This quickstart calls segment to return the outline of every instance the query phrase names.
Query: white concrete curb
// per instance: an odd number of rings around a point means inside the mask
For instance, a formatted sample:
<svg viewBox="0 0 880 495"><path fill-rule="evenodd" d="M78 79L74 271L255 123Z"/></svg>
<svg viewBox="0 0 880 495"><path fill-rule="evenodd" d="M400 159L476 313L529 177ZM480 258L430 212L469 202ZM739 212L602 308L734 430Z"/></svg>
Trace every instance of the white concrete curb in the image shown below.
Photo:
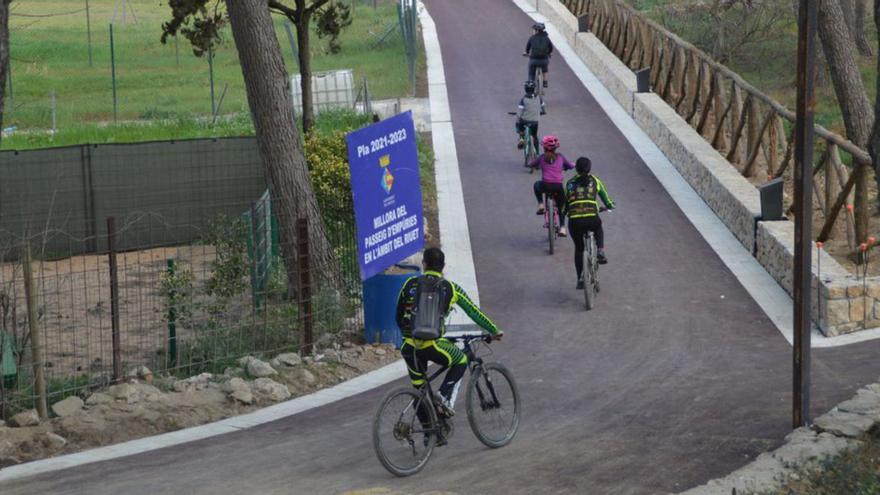
<svg viewBox="0 0 880 495"><path fill-rule="evenodd" d="M545 6L546 1L537 3L537 10L533 2L526 0L512 0L518 7L536 21L544 22L556 49L576 75L649 168L689 220L774 324L789 344L793 344L793 306L791 298L764 268L742 245L711 209L686 181L660 150L573 50L568 41L540 12L553 7ZM811 341L813 348L835 347L880 338L880 329L868 330L836 337L825 337L814 324Z"/></svg>
<svg viewBox="0 0 880 495"><path fill-rule="evenodd" d="M141 453L242 430L281 419L355 395L405 377L407 369L400 360L384 367L323 390L246 414L204 425L77 453L8 467L0 470L0 483L83 465ZM433 144L437 160L435 165L440 216L440 234L448 260L447 275L458 282L477 303L478 294L469 234L462 198L461 186L439 43L433 21L425 8L420 4L419 12L427 58ZM454 314L449 323L469 322L465 315Z"/></svg>

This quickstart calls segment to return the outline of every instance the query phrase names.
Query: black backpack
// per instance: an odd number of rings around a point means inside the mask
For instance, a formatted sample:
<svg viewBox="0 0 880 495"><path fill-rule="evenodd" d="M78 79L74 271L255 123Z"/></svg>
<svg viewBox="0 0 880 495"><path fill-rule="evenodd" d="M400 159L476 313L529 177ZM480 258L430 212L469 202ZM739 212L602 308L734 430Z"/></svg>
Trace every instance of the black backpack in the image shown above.
<svg viewBox="0 0 880 495"><path fill-rule="evenodd" d="M433 340L441 337L445 310L442 306L448 299L448 285L443 278L434 276L422 275L418 279L418 284L415 305L412 310L413 316L413 329L412 334L413 338L421 340Z"/></svg>
<svg viewBox="0 0 880 495"><path fill-rule="evenodd" d="M532 58L544 58L550 55L551 47L551 42L549 38L546 34L541 35L534 35L531 39L529 56Z"/></svg>

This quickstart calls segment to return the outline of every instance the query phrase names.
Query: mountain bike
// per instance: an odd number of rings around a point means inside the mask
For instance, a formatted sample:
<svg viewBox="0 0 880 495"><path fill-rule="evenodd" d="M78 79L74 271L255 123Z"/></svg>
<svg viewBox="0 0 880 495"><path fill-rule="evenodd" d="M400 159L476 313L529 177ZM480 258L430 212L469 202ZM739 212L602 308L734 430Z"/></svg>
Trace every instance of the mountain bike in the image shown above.
<svg viewBox="0 0 880 495"><path fill-rule="evenodd" d="M441 406L437 405L440 396L431 386L432 381L446 371L447 367L442 367L430 375L424 386L419 389L411 387L400 387L389 392L382 401L373 421L373 445L379 461L392 474L402 477L416 474L426 465L439 441L444 445L455 431L452 418L444 414ZM510 443L517 432L520 419L520 401L518 389L511 373L502 364L495 362L484 362L485 351L491 352L488 345L492 337L484 334L465 335L445 337L449 341L461 343L469 361L468 365L469 377L467 384L465 400L467 417L471 429L479 441L491 448L500 448Z"/></svg>
<svg viewBox="0 0 880 495"><path fill-rule="evenodd" d="M595 299L600 290L598 275L599 264L598 261L598 250L595 239L594 232L589 231L586 236L585 246L583 255L584 261L584 270L582 275L584 280L583 289L586 310L591 310L595 304ZM606 207L600 207L599 212L607 211Z"/></svg>
<svg viewBox="0 0 880 495"><path fill-rule="evenodd" d="M543 84L544 82L544 72L540 67L536 67L535 72L535 86L536 94L543 99L546 93L546 89Z"/></svg>
<svg viewBox="0 0 880 495"><path fill-rule="evenodd" d="M558 235L560 225L560 221L553 194L544 192L543 196L544 200L544 228L547 229L549 249L549 253L551 256L554 252L554 245L555 239Z"/></svg>
<svg viewBox="0 0 880 495"><path fill-rule="evenodd" d="M533 128L529 125L524 125L524 133L522 137L523 141L524 168L525 167L529 168L529 172L533 173L535 169L530 167L530 163L534 160L537 155L537 138L533 133ZM518 115L517 112L508 112L509 115Z"/></svg>

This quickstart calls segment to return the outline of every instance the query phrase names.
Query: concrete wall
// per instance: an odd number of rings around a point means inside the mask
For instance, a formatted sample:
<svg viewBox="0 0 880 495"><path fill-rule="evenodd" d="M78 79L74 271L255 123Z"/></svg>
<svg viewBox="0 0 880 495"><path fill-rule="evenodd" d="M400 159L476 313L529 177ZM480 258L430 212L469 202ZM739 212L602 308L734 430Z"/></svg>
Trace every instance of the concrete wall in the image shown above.
<svg viewBox="0 0 880 495"><path fill-rule="evenodd" d="M106 250L106 218L115 216L120 250L191 242L199 237L208 220L219 214L238 215L246 211L265 189L257 146L254 138L227 138L111 145L88 145L40 150L0 152L0 250L18 243L26 231L41 234L35 242L48 257Z"/></svg>
<svg viewBox="0 0 880 495"><path fill-rule="evenodd" d="M556 0L525 0L539 11L570 43L579 57L624 108L629 109L633 118L748 251L752 253L786 291L792 293L793 249L793 224L787 221L775 222L756 222L760 215L760 199L758 190L663 100L653 93L636 93L635 74L591 33L578 33L576 16ZM870 277L865 282L849 273L824 251L816 251L813 257L813 291L816 295L813 305L815 320L826 335L837 335L880 325L880 277ZM821 272L817 260L821 256Z"/></svg>

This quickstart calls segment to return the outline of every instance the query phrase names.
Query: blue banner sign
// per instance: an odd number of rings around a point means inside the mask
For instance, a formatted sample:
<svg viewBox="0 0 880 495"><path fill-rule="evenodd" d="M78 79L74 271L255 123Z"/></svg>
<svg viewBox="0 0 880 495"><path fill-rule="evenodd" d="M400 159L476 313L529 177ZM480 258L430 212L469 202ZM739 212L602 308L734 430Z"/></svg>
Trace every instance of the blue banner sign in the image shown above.
<svg viewBox="0 0 880 495"><path fill-rule="evenodd" d="M347 134L347 143L357 232L359 260L362 280L365 280L421 250L424 245L423 212L419 176L419 165L415 131L411 112L406 112Z"/></svg>

